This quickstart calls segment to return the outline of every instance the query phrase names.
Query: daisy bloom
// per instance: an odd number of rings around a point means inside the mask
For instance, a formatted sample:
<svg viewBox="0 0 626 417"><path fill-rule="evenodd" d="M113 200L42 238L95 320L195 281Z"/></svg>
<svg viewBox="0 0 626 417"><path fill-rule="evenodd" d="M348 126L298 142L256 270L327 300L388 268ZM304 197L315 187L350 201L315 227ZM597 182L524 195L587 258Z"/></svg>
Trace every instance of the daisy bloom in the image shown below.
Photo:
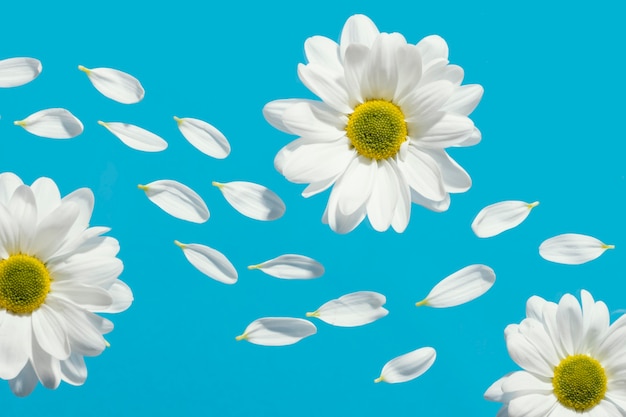
<svg viewBox="0 0 626 417"><path fill-rule="evenodd" d="M449 65L447 44L440 36L428 36L415 45L409 44L400 33L380 33L372 21L364 15L356 15L349 18L344 27L339 45L326 37L316 36L308 39L304 45L308 63L299 65L298 74L301 81L323 101L291 99L269 102L264 109L264 115L268 122L281 131L299 136L297 140L284 147L275 158L275 168L293 183L309 183L302 196L309 197L332 187L323 221L338 233L351 232L367 215L373 228L379 232L391 227L398 232L404 231L408 224L412 201L435 211L446 211L449 205L449 193L464 192L471 187L471 178L444 150L449 147L474 145L480 141L480 133L468 117L483 96L481 85L460 85L465 74L460 66Z"/></svg>
<svg viewBox="0 0 626 417"><path fill-rule="evenodd" d="M38 381L51 390L57 388L61 380L73 385L83 385L87 375L84 357L99 355L108 344L102 335L111 331L114 327L110 321L95 314L99 312L114 313L122 311L129 307L133 299L131 291L118 277L124 266L116 256L120 246L114 238L101 235L110 229L103 227L89 227L94 200L91 190L83 187L62 198L55 183L50 178L39 178L30 186L24 185L19 177L11 173L2 173L0 177L0 378L8 380L11 389L17 396L25 396L31 393Z"/></svg>
<svg viewBox="0 0 626 417"><path fill-rule="evenodd" d="M602 302L596 302L588 291L582 290L581 295L581 305L572 294L565 294L558 303L549 302L537 296L531 297L527 303L527 317L519 324L509 325L505 330L505 339L510 356L523 370L510 373L494 383L485 394L486 399L504 403L498 415L504 417L601 417L626 416L626 316L622 316L611 325L607 306Z"/></svg>

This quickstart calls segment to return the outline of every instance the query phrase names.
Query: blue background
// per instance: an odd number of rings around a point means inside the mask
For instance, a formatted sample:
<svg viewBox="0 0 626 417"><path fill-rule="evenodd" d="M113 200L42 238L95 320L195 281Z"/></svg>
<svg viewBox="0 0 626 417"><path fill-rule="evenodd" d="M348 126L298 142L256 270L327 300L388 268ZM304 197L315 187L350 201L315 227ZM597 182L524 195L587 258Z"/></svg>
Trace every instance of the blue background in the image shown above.
<svg viewBox="0 0 626 417"><path fill-rule="evenodd" d="M526 299L535 293L553 301L584 288L608 304L614 320L626 305L624 263L625 204L623 42L626 36L619 2L601 0L574 5L570 2L414 1L218 2L182 1L144 5L126 0L3 3L0 57L31 56L42 60L44 70L37 80L22 87L0 90L0 171L14 171L28 184L42 175L55 179L64 195L79 187L91 187L97 198L92 224L113 227L109 234L119 239L125 268L121 278L132 287L136 301L128 311L111 317L117 327L107 338L112 346L99 357L87 359L89 376L83 387L61 386L54 392L39 386L27 399L14 398L6 383L0 385L0 399L3 416L316 416L495 415L499 405L483 400L483 392L498 377L517 368L507 355L502 330L524 317ZM314 97L297 79L296 64L304 61L303 44L308 36L323 35L337 40L345 20L354 13L366 13L385 32L401 32L413 44L429 34L439 34L450 44L450 62L464 66L467 83L482 83L486 94L472 118L483 134L482 144L450 152L471 175L475 185L466 193L453 196L450 211L438 215L415 205L405 234L374 232L366 221L350 235L336 235L320 221L329 192L306 200L300 196L303 186L291 184L273 169L273 155L293 138L270 127L260 113L264 103L278 98ZM388 317L360 328L335 328L317 320L318 334L289 347L264 347L234 340L252 320L267 316L301 317L331 299L356 290L379 291L387 296ZM414 307L440 279L473 262L489 264L497 273L496 285L484 296L464 306L441 310ZM175 219L154 206L136 186L159 179L176 179L195 189L207 201L212 217L201 226ZM256 222L235 212L211 183L245 180L264 184L278 193L288 206L285 216L276 222ZM538 246L544 239L566 232L590 234L618 248L582 266L557 265L539 258ZM542 202L521 226L491 239L477 239L469 225L482 206L507 199ZM85 123L85 132L75 139L60 141L36 137L11 123L47 107L66 107ZM147 92L140 104L122 105L100 95L76 66L119 68L139 78ZM172 240L206 244L224 253L239 270L239 282L230 287L200 275L186 260ZM225 160L213 160L194 149L180 134L172 116L200 118L218 127L229 139L233 153ZM245 268L284 253L302 253L323 262L327 274L314 281L283 281ZM423 346L434 346L439 356L430 371L412 382L393 385L372 383L388 360ZM154 155L131 150L95 122L99 120L131 122L157 133L169 142L168 150Z"/></svg>

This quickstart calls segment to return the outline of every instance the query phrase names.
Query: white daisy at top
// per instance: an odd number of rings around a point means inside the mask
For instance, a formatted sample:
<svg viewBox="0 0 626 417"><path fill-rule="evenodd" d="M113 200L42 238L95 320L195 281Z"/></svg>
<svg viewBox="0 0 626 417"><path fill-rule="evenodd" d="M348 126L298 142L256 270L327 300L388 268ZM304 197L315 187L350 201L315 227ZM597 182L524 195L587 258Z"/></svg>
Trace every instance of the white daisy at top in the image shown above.
<svg viewBox="0 0 626 417"><path fill-rule="evenodd" d="M306 41L305 48L308 64L299 64L298 71L299 79L323 101L292 99L271 101L263 110L268 122L281 131L299 136L297 140L284 147L275 158L275 168L293 183L311 184L302 192L308 198L333 186L323 218L335 232L346 233L354 229L366 216L375 230L384 231L391 227L398 232L404 231L408 224L412 201L435 211L446 211L450 203L449 193L465 192L471 185L471 178L444 150L449 147L474 145L480 141L480 133L468 117L482 97L483 89L480 85L461 85L464 73L461 67L449 64L447 43L439 36L428 36L415 45L409 44L400 33L380 33L372 21L364 15L356 15L349 18L344 27L339 44L323 36L314 36Z"/></svg>
<svg viewBox="0 0 626 417"><path fill-rule="evenodd" d="M2 173L0 177L0 378L8 380L11 389L17 396L25 396L31 393L39 380L47 388L56 389L62 380L73 385L83 385L87 375L84 356L98 356L108 344L102 336L114 328L110 321L95 314L99 312L112 313L120 312L129 307L133 299L131 290L118 277L123 269L123 264L116 256L119 250L117 239L101 235L109 231L107 227L89 227L94 201L93 193L88 188L81 188L62 198L55 183L50 178L39 178L30 186L24 185L19 177L11 173Z"/></svg>
<svg viewBox="0 0 626 417"><path fill-rule="evenodd" d="M485 393L486 399L504 404L498 415L512 417L593 417L626 416L626 316L622 316L611 325L607 306L602 302L596 302L588 291L582 290L581 295L581 305L572 294L565 294L557 304L545 300L537 296L531 297L527 303L527 317L519 324L508 325L504 332L509 355L523 370L511 372L495 382Z"/></svg>

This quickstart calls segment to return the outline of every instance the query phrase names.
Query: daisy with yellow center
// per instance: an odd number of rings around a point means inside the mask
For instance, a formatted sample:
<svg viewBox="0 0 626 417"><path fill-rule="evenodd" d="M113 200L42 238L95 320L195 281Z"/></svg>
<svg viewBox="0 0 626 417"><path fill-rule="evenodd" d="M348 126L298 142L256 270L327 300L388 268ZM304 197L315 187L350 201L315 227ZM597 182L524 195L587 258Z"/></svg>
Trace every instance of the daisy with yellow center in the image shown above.
<svg viewBox="0 0 626 417"><path fill-rule="evenodd" d="M263 111L268 122L278 129L301 137L282 149L275 158L275 167L291 182L309 184L302 195L308 197L333 187L323 219L335 232L346 233L354 229L367 216L374 230L383 231L391 227L400 233L408 226L412 201L435 211L445 211L449 205L449 193L464 192L471 186L471 177L444 151L447 147L472 145L480 141L480 133L468 117L480 100L483 90L479 85L460 86L464 73L460 67L448 64L448 50L445 41L437 36L429 36L415 45L408 44L401 34L380 33L370 18L357 14L347 20L339 44L320 36L309 38L304 45L309 64L298 66L300 80L323 102L301 99L278 100L267 104Z"/></svg>
<svg viewBox="0 0 626 417"><path fill-rule="evenodd" d="M626 416L626 315L610 325L608 309L603 302L595 302L589 292L582 290L581 295L582 306L571 294L564 295L558 305L536 296L529 298L527 305L527 317L518 325L509 325L505 331L507 347L512 358L523 370L511 373L496 381L485 393L485 399L504 403L498 416L519 417L578 417L582 416L601 417Z"/></svg>

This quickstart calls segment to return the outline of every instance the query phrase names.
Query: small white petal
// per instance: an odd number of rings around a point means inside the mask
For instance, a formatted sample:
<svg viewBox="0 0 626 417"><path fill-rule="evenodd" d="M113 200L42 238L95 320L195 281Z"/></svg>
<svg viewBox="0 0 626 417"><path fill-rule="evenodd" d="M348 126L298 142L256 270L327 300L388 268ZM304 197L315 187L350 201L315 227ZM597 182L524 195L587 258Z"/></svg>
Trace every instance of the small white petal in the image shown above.
<svg viewBox="0 0 626 417"><path fill-rule="evenodd" d="M433 288L425 299L415 304L418 306L425 305L437 308L451 307L466 303L480 296L490 289L495 281L495 273L491 268L485 265L475 264L464 268L443 279Z"/></svg>
<svg viewBox="0 0 626 417"><path fill-rule="evenodd" d="M213 182L212 184L220 189L226 200L230 203L232 207L245 216L258 220L265 221L275 220L281 217L285 211L285 205L278 195L264 186L255 183L238 181L226 183Z"/></svg>
<svg viewBox="0 0 626 417"><path fill-rule="evenodd" d="M111 286L108 291L112 299L111 305L100 311L108 313L118 313L124 311L129 308L132 303L134 299L132 291L129 286L122 281L118 279Z"/></svg>
<svg viewBox="0 0 626 417"><path fill-rule="evenodd" d="M596 259L608 249L614 249L614 245L608 245L593 237L579 234L562 234L546 240L540 245L539 252L544 259L557 263L575 265L581 264Z"/></svg>
<svg viewBox="0 0 626 417"><path fill-rule="evenodd" d="M88 69L79 64L78 69L86 73L89 79L97 90L105 96L115 101L125 104L131 104L139 102L143 99L145 92L140 82L134 77L124 72L110 68L102 68Z"/></svg>
<svg viewBox="0 0 626 417"><path fill-rule="evenodd" d="M167 213L177 218L196 223L204 223L209 219L210 213L205 203L197 193L182 183L172 180L159 180L145 185L139 185L138 188L144 190L148 198Z"/></svg>
<svg viewBox="0 0 626 417"><path fill-rule="evenodd" d="M138 126L126 123L116 122L106 122L98 121L98 124L104 127L121 140L126 145L133 149L146 152L157 152L165 150L168 146L167 142L159 136Z"/></svg>
<svg viewBox="0 0 626 417"><path fill-rule="evenodd" d="M487 206L480 211L474 220L471 226L473 231L478 237L485 238L495 236L507 230L514 228L523 222L527 217L532 209L537 206L539 202L528 203L521 201L504 201Z"/></svg>
<svg viewBox="0 0 626 417"><path fill-rule="evenodd" d="M307 317L316 317L329 324L344 327L352 327L364 325L370 323L383 317L388 314L388 310L381 306L385 304L386 300L384 295L375 292L365 291L361 291L342 296L338 299L331 300L319 307L315 312L307 313Z"/></svg>
<svg viewBox="0 0 626 417"><path fill-rule="evenodd" d="M25 119L19 121L15 121L14 124L22 127L30 133L42 137L57 139L66 139L75 137L79 135L83 132L83 123L67 110L60 108L50 108L33 113Z"/></svg>
<svg viewBox="0 0 626 417"><path fill-rule="evenodd" d="M261 270L267 274L277 278L288 279L311 279L319 277L324 274L324 266L312 258L301 255L286 254L259 264L249 266L248 269L257 269Z"/></svg>
<svg viewBox="0 0 626 417"><path fill-rule="evenodd" d="M291 318L270 317L258 319L249 324L242 335L236 337L236 340L245 340L251 343L266 346L283 346L293 344L308 336L315 334L317 330L314 324L306 320L297 318Z"/></svg>
<svg viewBox="0 0 626 417"><path fill-rule="evenodd" d="M221 252L206 246L198 244L184 244L175 240L174 243L182 249L185 256L192 265L201 272L209 277L226 284L234 284L238 278L237 272L231 263Z"/></svg>
<svg viewBox="0 0 626 417"><path fill-rule="evenodd" d="M418 377L427 371L432 365L436 358L436 351L431 347L425 347L413 351L395 358L384 365L380 377L375 380L376 382L399 383L409 381Z"/></svg>
<svg viewBox="0 0 626 417"><path fill-rule="evenodd" d="M219 159L224 159L229 155L231 148L229 143L223 133L208 123L198 119L192 118L179 118L175 116L178 127L185 139L197 149L207 155Z"/></svg>
<svg viewBox="0 0 626 417"><path fill-rule="evenodd" d="M35 79L41 72L42 68L41 62L39 60L32 58L19 57L0 60L0 88L17 87L28 83Z"/></svg>

